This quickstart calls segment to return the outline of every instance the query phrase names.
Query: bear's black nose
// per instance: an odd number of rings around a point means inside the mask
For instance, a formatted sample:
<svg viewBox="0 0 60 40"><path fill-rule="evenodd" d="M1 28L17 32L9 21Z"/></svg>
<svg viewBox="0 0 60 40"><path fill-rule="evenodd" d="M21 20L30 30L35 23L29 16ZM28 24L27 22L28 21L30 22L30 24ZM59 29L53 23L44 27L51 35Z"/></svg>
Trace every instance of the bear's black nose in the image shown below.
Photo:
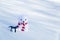
<svg viewBox="0 0 60 40"><path fill-rule="evenodd" d="M24 22L24 21L23 20L23 22Z"/></svg>

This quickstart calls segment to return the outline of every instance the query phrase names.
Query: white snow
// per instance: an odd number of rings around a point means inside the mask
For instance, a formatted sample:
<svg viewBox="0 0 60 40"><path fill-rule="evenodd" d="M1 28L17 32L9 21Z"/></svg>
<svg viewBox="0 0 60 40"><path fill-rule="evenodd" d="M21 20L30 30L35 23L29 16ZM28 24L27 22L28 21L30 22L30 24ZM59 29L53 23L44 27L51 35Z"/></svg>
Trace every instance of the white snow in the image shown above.
<svg viewBox="0 0 60 40"><path fill-rule="evenodd" d="M45 0L0 0L0 40L60 40L60 3L57 3ZM8 26L12 25L13 26L17 25L18 21L19 14L20 16L22 14L26 14L28 17L28 24L30 28L28 29L31 30L27 32L17 31L16 33L14 32L10 32L10 29L9 31Z"/></svg>

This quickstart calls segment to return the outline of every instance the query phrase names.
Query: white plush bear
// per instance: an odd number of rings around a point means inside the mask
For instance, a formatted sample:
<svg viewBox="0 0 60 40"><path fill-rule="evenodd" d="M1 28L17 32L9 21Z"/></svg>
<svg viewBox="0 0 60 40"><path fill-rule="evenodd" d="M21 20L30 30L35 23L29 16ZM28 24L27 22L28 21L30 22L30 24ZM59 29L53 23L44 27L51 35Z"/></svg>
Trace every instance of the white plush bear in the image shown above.
<svg viewBox="0 0 60 40"><path fill-rule="evenodd" d="M20 32L21 31L28 31L29 27L28 26L28 20L27 16L23 15L20 15L19 18L18 24Z"/></svg>

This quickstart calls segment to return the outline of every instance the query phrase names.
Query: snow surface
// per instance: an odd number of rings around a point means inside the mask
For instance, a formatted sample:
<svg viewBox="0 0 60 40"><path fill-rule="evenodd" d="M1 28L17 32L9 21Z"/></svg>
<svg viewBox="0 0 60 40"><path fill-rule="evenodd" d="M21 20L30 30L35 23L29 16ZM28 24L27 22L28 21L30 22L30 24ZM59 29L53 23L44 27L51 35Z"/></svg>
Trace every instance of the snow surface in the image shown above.
<svg viewBox="0 0 60 40"><path fill-rule="evenodd" d="M60 3L57 3L45 0L0 0L0 40L60 40ZM18 18L20 14L26 14L27 15L29 20L28 19L30 29L29 30L31 31L25 32L17 31L16 33L12 32L9 31L8 26L12 25L16 26L14 25L17 25L18 21Z"/></svg>

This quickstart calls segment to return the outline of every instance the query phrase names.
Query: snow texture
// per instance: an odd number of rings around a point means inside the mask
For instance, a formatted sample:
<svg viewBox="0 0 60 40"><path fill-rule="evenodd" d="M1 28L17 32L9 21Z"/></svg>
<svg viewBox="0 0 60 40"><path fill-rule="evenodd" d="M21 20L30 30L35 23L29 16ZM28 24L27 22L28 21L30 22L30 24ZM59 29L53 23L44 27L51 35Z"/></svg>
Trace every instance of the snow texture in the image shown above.
<svg viewBox="0 0 60 40"><path fill-rule="evenodd" d="M60 3L50 1L44 0L0 0L0 40L60 40ZM11 31L7 28L11 25L16 26L18 22L18 19L20 18L18 18L21 14L26 15L28 18L28 23L30 28L28 29L31 30L27 32L17 31L16 33L14 32L9 32Z"/></svg>

